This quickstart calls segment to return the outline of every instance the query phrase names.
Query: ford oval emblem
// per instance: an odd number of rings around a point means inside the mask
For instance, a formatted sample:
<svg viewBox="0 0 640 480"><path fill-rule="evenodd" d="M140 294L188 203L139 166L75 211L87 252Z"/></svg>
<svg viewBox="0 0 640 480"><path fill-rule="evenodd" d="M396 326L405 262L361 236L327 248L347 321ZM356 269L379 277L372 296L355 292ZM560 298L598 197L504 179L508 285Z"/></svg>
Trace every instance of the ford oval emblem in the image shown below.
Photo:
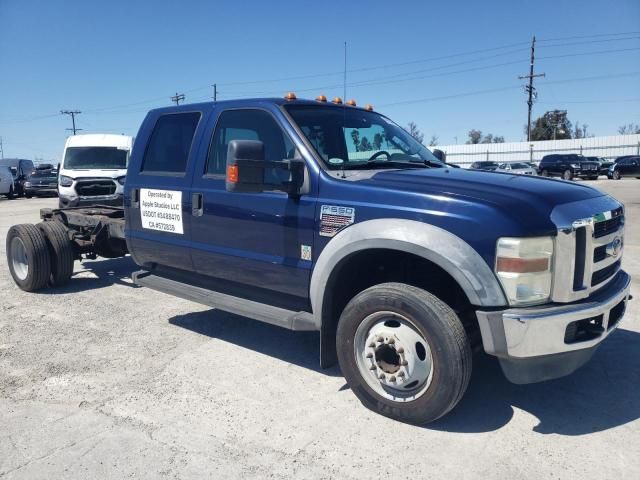
<svg viewBox="0 0 640 480"><path fill-rule="evenodd" d="M622 239L619 237L615 237L606 247L606 252L607 256L612 257L617 257L619 254L621 250L622 246Z"/></svg>

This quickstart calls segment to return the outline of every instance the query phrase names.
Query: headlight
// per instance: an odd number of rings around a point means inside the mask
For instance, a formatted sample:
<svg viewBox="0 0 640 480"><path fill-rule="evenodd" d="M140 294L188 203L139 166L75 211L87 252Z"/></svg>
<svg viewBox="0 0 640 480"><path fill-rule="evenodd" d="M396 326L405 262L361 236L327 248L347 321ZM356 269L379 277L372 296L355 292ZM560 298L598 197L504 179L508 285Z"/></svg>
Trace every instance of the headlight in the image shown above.
<svg viewBox="0 0 640 480"><path fill-rule="evenodd" d="M31 187L32 183L31 185L31 182L28 181L24 183L24 186L27 188Z"/></svg>
<svg viewBox="0 0 640 480"><path fill-rule="evenodd" d="M59 182L60 186L65 187L71 187L73 183L73 179L72 178L67 176L61 175L59 178Z"/></svg>
<svg viewBox="0 0 640 480"><path fill-rule="evenodd" d="M571 167L576 169L580 169L581 167L581 165L579 164L571 164Z"/></svg>
<svg viewBox="0 0 640 480"><path fill-rule="evenodd" d="M505 292L510 305L529 305L543 303L549 299L551 291L553 250L553 237L517 238L499 238L497 243L496 262L495 270Z"/></svg>
<svg viewBox="0 0 640 480"><path fill-rule="evenodd" d="M125 184L126 176L122 176L117 178L116 179L119 184L124 186Z"/></svg>

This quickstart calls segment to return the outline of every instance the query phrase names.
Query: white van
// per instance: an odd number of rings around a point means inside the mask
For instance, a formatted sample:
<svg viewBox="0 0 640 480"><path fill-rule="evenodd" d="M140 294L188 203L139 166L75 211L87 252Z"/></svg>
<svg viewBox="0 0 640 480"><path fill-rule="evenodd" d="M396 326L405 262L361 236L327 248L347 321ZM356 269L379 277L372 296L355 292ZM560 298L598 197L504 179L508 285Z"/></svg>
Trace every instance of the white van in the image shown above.
<svg viewBox="0 0 640 480"><path fill-rule="evenodd" d="M59 168L59 174L58 187L60 208L77 206L100 205L123 205L123 189L129 157L134 139L130 136L109 134L87 134L70 136L66 142L62 161Z"/></svg>

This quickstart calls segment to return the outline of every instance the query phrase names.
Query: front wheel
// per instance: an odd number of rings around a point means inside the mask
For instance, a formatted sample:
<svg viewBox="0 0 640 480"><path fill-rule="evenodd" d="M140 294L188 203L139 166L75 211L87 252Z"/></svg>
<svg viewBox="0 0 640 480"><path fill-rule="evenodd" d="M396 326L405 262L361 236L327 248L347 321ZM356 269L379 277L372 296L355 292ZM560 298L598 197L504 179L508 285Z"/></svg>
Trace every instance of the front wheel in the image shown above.
<svg viewBox="0 0 640 480"><path fill-rule="evenodd" d="M622 179L621 178L621 175L619 171L615 170L612 175L613 179L618 180Z"/></svg>
<svg viewBox="0 0 640 480"><path fill-rule="evenodd" d="M562 177L563 179L568 181L572 180L573 176L573 174L571 170L568 169L563 172Z"/></svg>
<svg viewBox="0 0 640 480"><path fill-rule="evenodd" d="M367 408L394 419L413 424L424 424L438 419L454 408L465 392L471 375L472 361L470 344L465 331L456 313L438 298L422 289L399 283L387 283L372 287L360 293L349 302L339 320L336 343L340 367L352 391Z"/></svg>
<svg viewBox="0 0 640 480"><path fill-rule="evenodd" d="M13 186L10 186L9 193L8 191L7 198L8 200L12 200L16 198L15 192L14 191Z"/></svg>
<svg viewBox="0 0 640 480"><path fill-rule="evenodd" d="M542 170L541 172L541 176L546 177L548 177L549 176L549 172L546 170Z"/></svg>

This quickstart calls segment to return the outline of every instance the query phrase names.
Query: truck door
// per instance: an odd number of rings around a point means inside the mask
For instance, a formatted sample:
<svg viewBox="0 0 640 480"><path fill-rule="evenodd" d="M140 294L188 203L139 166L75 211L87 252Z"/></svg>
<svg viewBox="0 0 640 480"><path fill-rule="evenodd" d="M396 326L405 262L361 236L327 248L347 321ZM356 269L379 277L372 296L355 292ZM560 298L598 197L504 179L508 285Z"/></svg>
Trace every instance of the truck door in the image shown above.
<svg viewBox="0 0 640 480"><path fill-rule="evenodd" d="M190 190L193 174L191 164L194 160L197 143L201 135L197 127L202 116L200 111L172 112L148 117L143 124L128 168L125 197L126 220L128 248L138 264L150 269L162 270L166 268L193 271L189 243L191 232L191 199Z"/></svg>
<svg viewBox="0 0 640 480"><path fill-rule="evenodd" d="M304 195L300 198L291 198L285 192L274 191L255 194L230 193L225 190L225 175L228 144L232 140L259 140L264 142L265 161L279 161L289 158L299 158L298 149L271 112L258 109L228 109L210 119L216 124L205 155L198 156L204 161L194 174L193 194L201 203L201 211L195 211L191 219L193 244L192 257L196 270L209 278L223 280L255 290L256 294L269 290L283 295L283 301L307 301L311 268L314 216L316 199L314 195ZM274 177L266 179L275 182L278 173L275 169L265 174ZM251 294L243 290L243 295ZM268 299L276 297L272 293Z"/></svg>

